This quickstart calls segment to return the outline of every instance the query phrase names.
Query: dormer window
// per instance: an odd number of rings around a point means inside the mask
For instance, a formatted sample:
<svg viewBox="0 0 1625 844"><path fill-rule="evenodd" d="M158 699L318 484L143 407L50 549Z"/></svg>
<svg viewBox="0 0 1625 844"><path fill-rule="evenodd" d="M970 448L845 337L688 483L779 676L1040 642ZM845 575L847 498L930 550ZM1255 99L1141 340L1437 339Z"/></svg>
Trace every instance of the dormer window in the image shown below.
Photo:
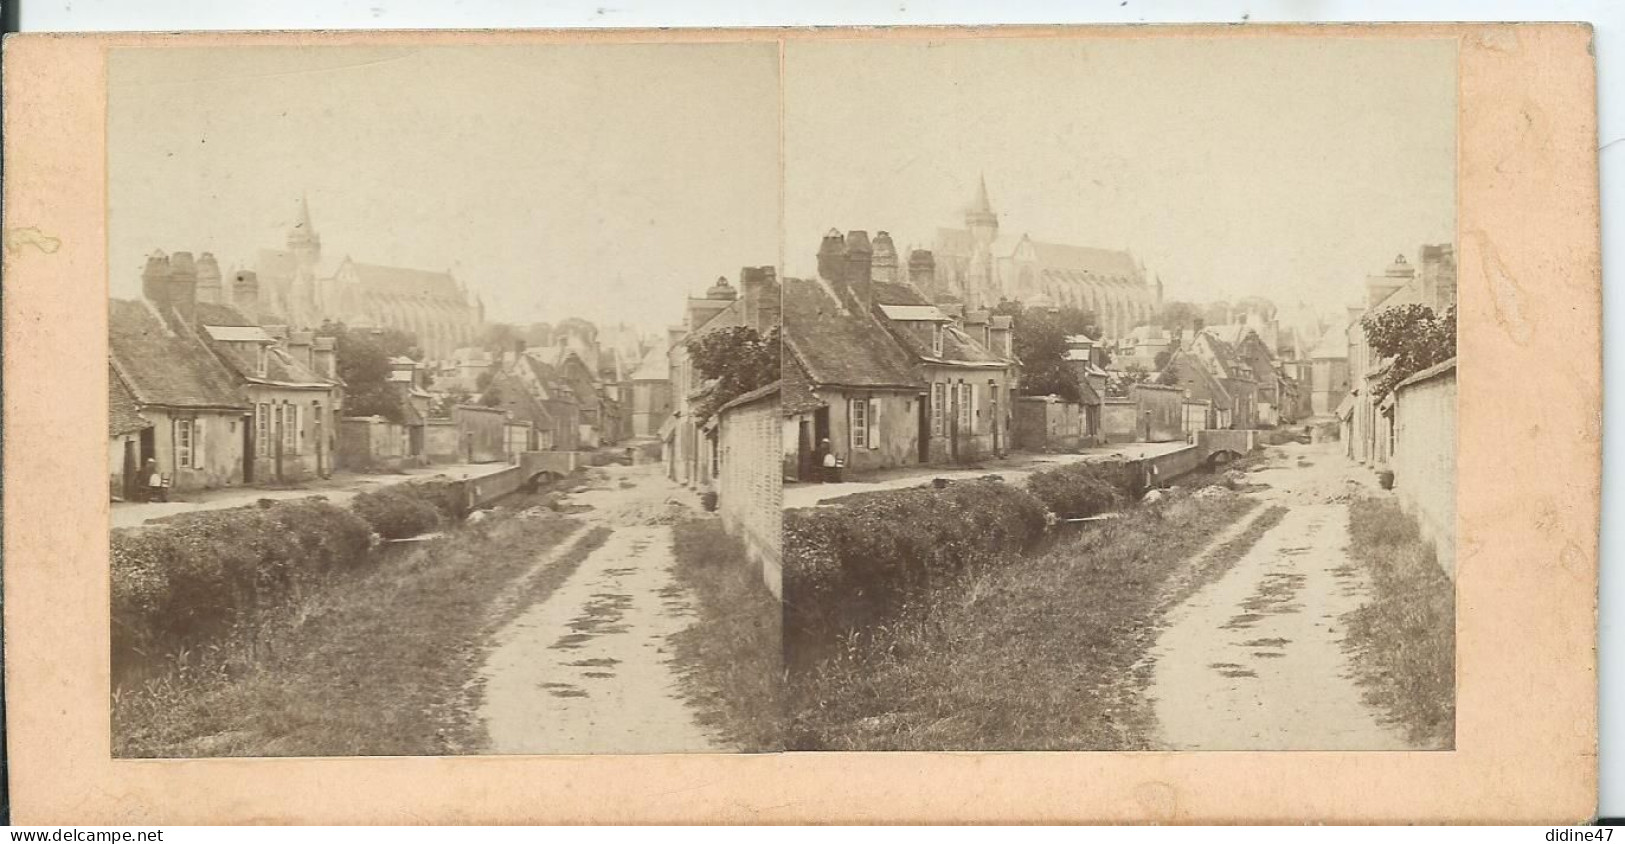
<svg viewBox="0 0 1625 844"><path fill-rule="evenodd" d="M256 344L256 375L263 377L266 375L268 364L268 350L265 344Z"/></svg>
<svg viewBox="0 0 1625 844"><path fill-rule="evenodd" d="M941 357L943 353L944 339L944 327L939 323L933 323L932 328L932 352L934 356Z"/></svg>

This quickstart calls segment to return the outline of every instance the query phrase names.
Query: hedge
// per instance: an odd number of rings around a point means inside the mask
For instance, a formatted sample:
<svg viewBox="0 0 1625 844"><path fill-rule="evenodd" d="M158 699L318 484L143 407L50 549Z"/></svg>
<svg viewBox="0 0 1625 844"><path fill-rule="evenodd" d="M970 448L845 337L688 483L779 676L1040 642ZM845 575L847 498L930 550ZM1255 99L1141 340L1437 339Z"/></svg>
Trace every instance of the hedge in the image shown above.
<svg viewBox="0 0 1625 844"><path fill-rule="evenodd" d="M826 636L841 629L861 626L891 611L938 580L954 577L974 565L998 560L1026 548L1042 536L1047 519L1043 502L1017 487L992 480L960 481L939 489L924 487L875 494L846 504L787 510L784 514L783 570L787 635Z"/></svg>
<svg viewBox="0 0 1625 844"><path fill-rule="evenodd" d="M162 525L114 530L111 537L112 613L114 653L143 652L182 645L224 629L250 611L280 602L295 590L334 570L355 566L365 559L370 543L368 524L351 511L323 501L306 500L274 503L269 507L210 511L181 515Z"/></svg>
<svg viewBox="0 0 1625 844"><path fill-rule="evenodd" d="M408 485L397 485L356 495L351 503L352 510L367 524L371 531L386 539L398 539L416 536L433 530L441 523L442 512L422 494L400 488Z"/></svg>
<svg viewBox="0 0 1625 844"><path fill-rule="evenodd" d="M1076 463L1038 472L1028 476L1026 490L1042 501L1049 511L1061 518L1083 518L1096 515L1116 507L1126 498L1136 497L1142 485L1138 463Z"/></svg>

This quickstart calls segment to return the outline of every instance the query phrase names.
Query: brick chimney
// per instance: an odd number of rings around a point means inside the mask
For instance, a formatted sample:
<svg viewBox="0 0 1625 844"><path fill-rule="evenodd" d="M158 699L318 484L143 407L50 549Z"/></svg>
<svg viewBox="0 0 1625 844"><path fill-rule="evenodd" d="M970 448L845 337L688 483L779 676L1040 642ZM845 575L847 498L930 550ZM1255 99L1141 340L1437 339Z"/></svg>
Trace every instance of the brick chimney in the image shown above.
<svg viewBox="0 0 1625 844"><path fill-rule="evenodd" d="M335 339L330 336L313 337L311 351L312 369L320 376L330 379L336 379L336 354Z"/></svg>
<svg viewBox="0 0 1625 844"><path fill-rule="evenodd" d="M934 291L936 286L934 256L930 250L913 250L909 258L908 267L908 279L911 285L921 293L930 296Z"/></svg>
<svg viewBox="0 0 1625 844"><path fill-rule="evenodd" d="M143 297L155 305L162 312L167 310L170 297L171 264L169 258L161 251L157 251L148 257L142 276Z"/></svg>
<svg viewBox="0 0 1625 844"><path fill-rule="evenodd" d="M873 252L866 230L852 230L847 233L845 241L845 271L847 284L851 289L853 295L863 308L868 308L874 301L872 269Z"/></svg>
<svg viewBox="0 0 1625 844"><path fill-rule="evenodd" d="M186 324L194 324L196 317L197 270L191 252L176 252L170 258L170 305Z"/></svg>
<svg viewBox="0 0 1625 844"><path fill-rule="evenodd" d="M841 233L836 229L832 229L823 237L817 258L819 276L827 281L835 283L837 287L845 280L845 242Z"/></svg>
<svg viewBox="0 0 1625 844"><path fill-rule="evenodd" d="M246 311L247 315L253 318L259 313L259 287L256 272L245 270L235 273L231 295L232 303L237 307Z"/></svg>
<svg viewBox="0 0 1625 844"><path fill-rule="evenodd" d="M196 268L197 274L196 301L212 304L227 304L222 289L222 278L218 264L212 253L204 252L198 257Z"/></svg>
<svg viewBox="0 0 1625 844"><path fill-rule="evenodd" d="M764 332L780 326L782 317L782 308L781 293L774 266L759 267L763 277L762 297L758 305L759 330Z"/></svg>
<svg viewBox="0 0 1625 844"><path fill-rule="evenodd" d="M874 281L892 283L900 280L899 269L899 258L891 237L887 231L878 231L873 241L872 276Z"/></svg>
<svg viewBox="0 0 1625 844"><path fill-rule="evenodd" d="M740 272L740 299L743 311L743 324L760 332L766 331L764 327L759 324L760 308L765 280L760 269L755 267L743 267Z"/></svg>

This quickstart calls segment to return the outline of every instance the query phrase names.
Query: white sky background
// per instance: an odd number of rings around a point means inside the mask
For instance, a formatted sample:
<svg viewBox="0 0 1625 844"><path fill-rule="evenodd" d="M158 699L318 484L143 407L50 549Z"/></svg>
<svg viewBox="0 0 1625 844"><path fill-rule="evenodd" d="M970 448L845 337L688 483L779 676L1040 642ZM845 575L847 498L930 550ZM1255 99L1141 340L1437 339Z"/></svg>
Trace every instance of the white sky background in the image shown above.
<svg viewBox="0 0 1625 844"><path fill-rule="evenodd" d="M605 326L623 321L652 331L681 320L682 298L747 265L776 264L779 239L778 58L775 44L400 49L292 48L117 50L110 64L110 288L115 297L138 297L145 256L153 250L214 252L224 271L252 267L259 248L282 248L302 191L307 193L325 259L448 270L485 298L488 320L526 323L580 316Z"/></svg>
<svg viewBox="0 0 1625 844"><path fill-rule="evenodd" d="M1262 294L1289 313L1301 301L1316 310L1336 310L1359 293L1365 274L1381 270L1402 250L1413 260L1419 243L1454 241L1455 43L1275 38L1200 42L1003 40L898 44L859 42L792 43L786 55L787 272L812 273L820 235L830 227L890 231L897 246L929 248L936 226L960 227L979 173L984 173L1003 234L1088 246L1130 249L1164 279L1167 298L1202 301Z"/></svg>

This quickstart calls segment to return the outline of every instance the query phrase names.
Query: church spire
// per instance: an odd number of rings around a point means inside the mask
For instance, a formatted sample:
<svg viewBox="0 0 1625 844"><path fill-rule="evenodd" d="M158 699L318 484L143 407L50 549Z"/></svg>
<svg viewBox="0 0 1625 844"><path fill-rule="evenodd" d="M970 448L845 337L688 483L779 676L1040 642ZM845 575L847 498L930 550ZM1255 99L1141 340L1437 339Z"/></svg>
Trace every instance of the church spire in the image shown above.
<svg viewBox="0 0 1625 844"><path fill-rule="evenodd" d="M302 192L299 204L298 213L295 224L289 231L287 238L287 244L289 251L294 253L303 263L312 268L319 262L321 245L319 236L314 229L311 219L307 197Z"/></svg>
<svg viewBox="0 0 1625 844"><path fill-rule="evenodd" d="M980 243L990 246L998 235L998 218L991 205L984 175L979 174L978 190L971 206L967 211L965 217L967 227Z"/></svg>
<svg viewBox="0 0 1625 844"><path fill-rule="evenodd" d="M970 210L973 213L990 215L994 214L989 197L985 179L985 174L979 174L979 184L977 193Z"/></svg>

